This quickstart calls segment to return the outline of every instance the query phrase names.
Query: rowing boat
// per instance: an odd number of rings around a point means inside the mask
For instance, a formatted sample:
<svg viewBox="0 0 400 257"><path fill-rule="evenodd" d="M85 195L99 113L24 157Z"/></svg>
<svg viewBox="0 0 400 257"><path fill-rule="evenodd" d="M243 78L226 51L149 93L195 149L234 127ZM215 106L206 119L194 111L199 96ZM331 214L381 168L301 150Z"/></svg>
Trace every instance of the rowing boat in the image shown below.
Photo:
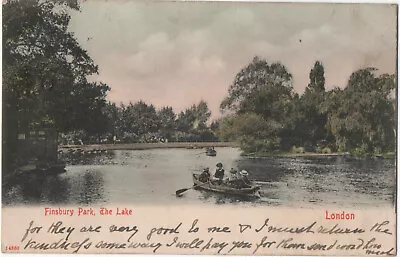
<svg viewBox="0 0 400 257"><path fill-rule="evenodd" d="M235 188L225 184L218 185L213 183L209 181L204 183L199 180L199 178L200 174L192 174L194 186L195 189L200 189L224 194L228 195L247 196L257 196L256 194L260 188L261 187L252 185L248 188Z"/></svg>
<svg viewBox="0 0 400 257"><path fill-rule="evenodd" d="M208 156L216 156L217 153L216 150L212 149L207 149L206 154Z"/></svg>

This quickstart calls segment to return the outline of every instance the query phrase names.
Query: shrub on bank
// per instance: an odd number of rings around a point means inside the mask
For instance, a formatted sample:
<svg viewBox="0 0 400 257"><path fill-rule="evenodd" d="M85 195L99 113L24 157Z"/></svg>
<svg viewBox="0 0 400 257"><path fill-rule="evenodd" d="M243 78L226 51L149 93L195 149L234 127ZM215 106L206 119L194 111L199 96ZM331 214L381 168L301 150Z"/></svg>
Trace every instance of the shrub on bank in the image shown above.
<svg viewBox="0 0 400 257"><path fill-rule="evenodd" d="M326 154L331 154L332 152L332 150L328 147L317 147L316 150L317 153Z"/></svg>
<svg viewBox="0 0 400 257"><path fill-rule="evenodd" d="M294 146L291 148L291 152L293 153L297 153L297 154L301 153L305 153L304 147L298 147Z"/></svg>

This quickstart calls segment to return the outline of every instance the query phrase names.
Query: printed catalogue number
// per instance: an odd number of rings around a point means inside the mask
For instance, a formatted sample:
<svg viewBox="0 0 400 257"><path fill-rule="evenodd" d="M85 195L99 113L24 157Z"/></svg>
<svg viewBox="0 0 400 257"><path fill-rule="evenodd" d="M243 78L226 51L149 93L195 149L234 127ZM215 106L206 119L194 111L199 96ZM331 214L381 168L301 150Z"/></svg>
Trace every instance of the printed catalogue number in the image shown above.
<svg viewBox="0 0 400 257"><path fill-rule="evenodd" d="M7 251L15 251L19 250L19 246L15 245L8 245L10 246L6 246L5 249Z"/></svg>

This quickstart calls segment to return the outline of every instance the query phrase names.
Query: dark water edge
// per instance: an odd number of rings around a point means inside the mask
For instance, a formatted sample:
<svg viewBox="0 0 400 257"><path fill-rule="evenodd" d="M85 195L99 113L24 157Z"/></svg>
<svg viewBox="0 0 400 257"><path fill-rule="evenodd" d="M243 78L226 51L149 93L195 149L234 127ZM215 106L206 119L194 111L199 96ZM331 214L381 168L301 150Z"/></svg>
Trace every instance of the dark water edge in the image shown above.
<svg viewBox="0 0 400 257"><path fill-rule="evenodd" d="M241 156L252 158L277 157L275 158L286 157L319 157L317 156L324 157L328 157L337 156L356 159L396 159L396 153L386 153L378 155L372 154L357 155L353 154L336 152L332 153L321 153L307 152L303 153L283 152L273 152L269 153L261 152L253 152L249 153L245 152L241 152Z"/></svg>
<svg viewBox="0 0 400 257"><path fill-rule="evenodd" d="M335 205L341 207L367 207L394 206L396 187L394 159L367 159L347 158L342 156L274 157L252 158L241 156L240 150L233 148L217 148L217 157L207 157L200 149L157 149L138 151L111 151L106 154L93 155L72 159L68 164L66 173L55 176L31 176L3 187L3 206L26 205L86 205L123 203L130 204L224 204L244 206L258 206L319 207ZM250 199L194 190L188 190L180 199L175 196L175 190L192 186L191 173L208 166L213 170L217 162L222 162L227 170L232 168L249 170L249 176L260 188L260 199Z"/></svg>

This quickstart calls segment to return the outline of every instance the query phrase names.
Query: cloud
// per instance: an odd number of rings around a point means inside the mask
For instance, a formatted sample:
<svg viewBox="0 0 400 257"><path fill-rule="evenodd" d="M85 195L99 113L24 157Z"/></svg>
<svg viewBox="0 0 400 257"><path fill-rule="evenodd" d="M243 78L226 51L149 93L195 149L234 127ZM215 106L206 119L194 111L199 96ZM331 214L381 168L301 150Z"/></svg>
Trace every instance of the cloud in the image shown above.
<svg viewBox="0 0 400 257"><path fill-rule="evenodd" d="M250 62L256 54L265 58L270 62L282 62L293 75L295 91L302 92L308 83L308 74L317 59L323 62L326 74L326 85L327 89L337 86L344 87L351 73L356 70L368 66L375 66L383 72L394 73L396 61L396 8L390 5L350 4L322 4L211 2L156 2L128 1L92 1L83 2L81 12L73 12L70 29L100 67L100 74L95 79L101 80L109 84L112 89L108 99L117 102L127 102L142 99L157 106L170 105L179 111L203 99L209 103L214 118L219 115L219 104L226 95L228 88L236 73Z"/></svg>

